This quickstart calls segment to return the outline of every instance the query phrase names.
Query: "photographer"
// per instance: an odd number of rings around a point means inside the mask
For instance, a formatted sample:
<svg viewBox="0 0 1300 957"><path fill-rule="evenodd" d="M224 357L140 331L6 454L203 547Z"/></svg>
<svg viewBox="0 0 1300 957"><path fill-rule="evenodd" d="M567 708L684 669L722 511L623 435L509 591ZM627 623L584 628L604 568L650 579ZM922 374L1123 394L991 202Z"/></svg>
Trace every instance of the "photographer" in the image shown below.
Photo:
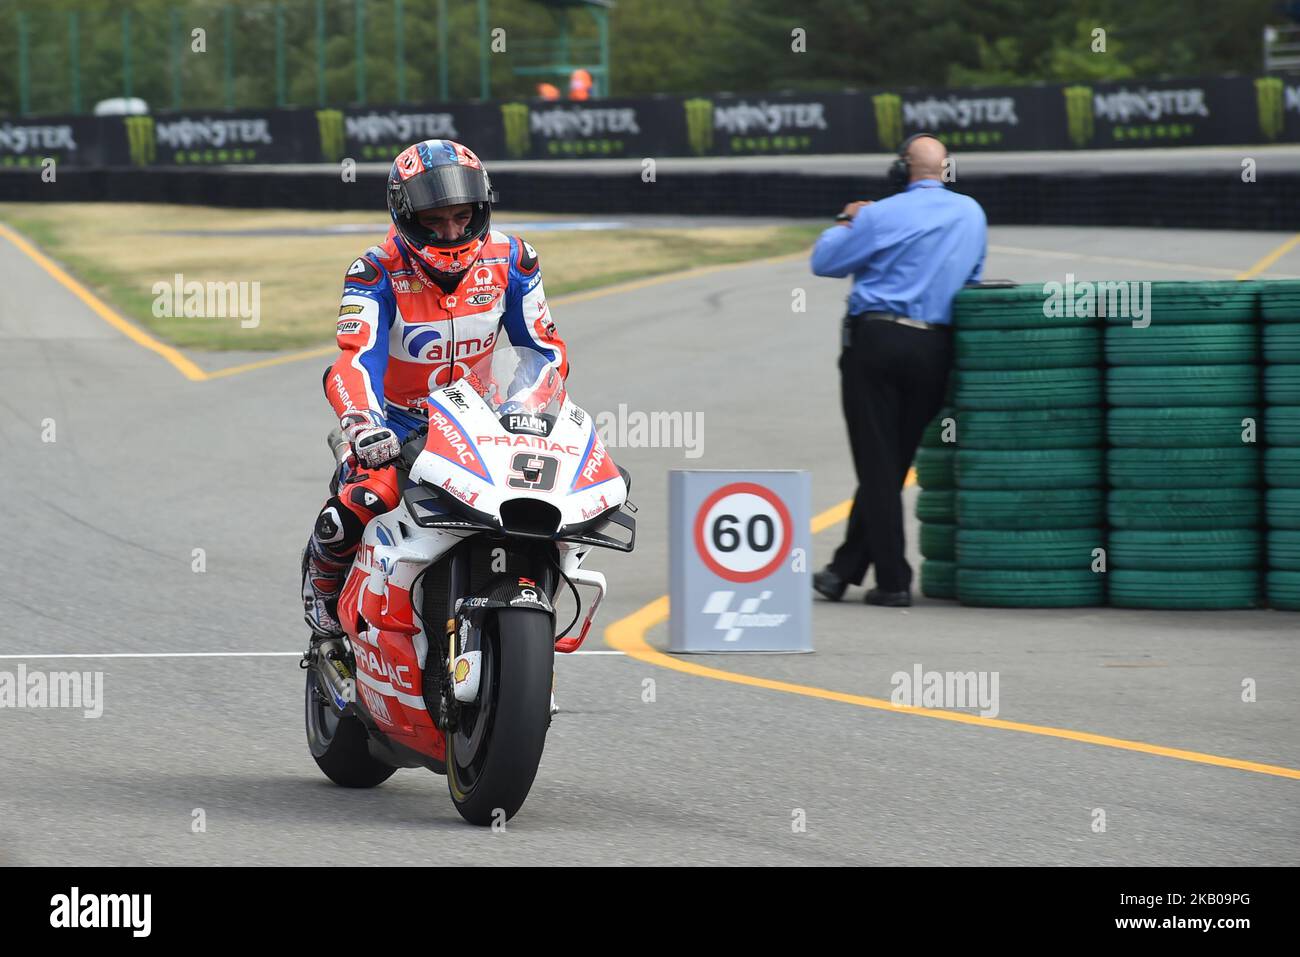
<svg viewBox="0 0 1300 957"><path fill-rule="evenodd" d="M861 584L869 567L875 565L875 586L864 598L869 605L910 606L912 571L905 558L901 490L925 427L941 409L952 361L951 302L966 283L980 280L986 249L986 218L977 201L944 188L947 150L933 134L920 133L905 139L888 174L898 193L878 202L852 201L814 244L811 271L822 277L854 277L844 321L840 360L842 402L858 483L844 539L828 566L814 575L813 588L827 600L839 601L849 584Z"/></svg>

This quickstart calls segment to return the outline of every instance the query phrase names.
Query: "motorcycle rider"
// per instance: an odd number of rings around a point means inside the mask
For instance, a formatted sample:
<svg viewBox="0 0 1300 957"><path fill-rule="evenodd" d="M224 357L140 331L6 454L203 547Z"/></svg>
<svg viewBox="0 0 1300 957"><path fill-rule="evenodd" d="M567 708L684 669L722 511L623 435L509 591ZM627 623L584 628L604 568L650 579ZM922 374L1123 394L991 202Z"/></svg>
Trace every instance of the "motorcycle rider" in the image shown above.
<svg viewBox="0 0 1300 957"><path fill-rule="evenodd" d="M339 590L369 520L397 506L400 495L395 467L385 465L398 455L406 435L426 422L428 393L465 375L476 360L490 353L502 332L513 346L535 349L565 377L568 371L566 348L549 315L536 251L525 240L491 229L491 209L498 197L481 162L469 148L448 140L425 140L399 153L388 177L387 200L392 226L384 244L373 246L347 269L337 325L338 359L326 370L323 385L351 450L330 487L335 491L320 510L302 560L302 593L306 621L316 639L342 635L336 607Z"/></svg>

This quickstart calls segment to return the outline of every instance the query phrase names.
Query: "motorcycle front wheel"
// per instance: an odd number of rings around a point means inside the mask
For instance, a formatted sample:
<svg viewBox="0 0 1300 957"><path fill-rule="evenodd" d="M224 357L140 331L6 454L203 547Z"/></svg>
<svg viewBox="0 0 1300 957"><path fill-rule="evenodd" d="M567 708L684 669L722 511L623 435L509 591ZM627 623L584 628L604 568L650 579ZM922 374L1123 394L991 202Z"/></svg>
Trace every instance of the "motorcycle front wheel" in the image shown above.
<svg viewBox="0 0 1300 957"><path fill-rule="evenodd" d="M550 698L554 660L554 629L550 616L531 611L501 609L486 623L482 643L482 677L478 701L462 707L458 729L447 736L447 774L450 793L459 813L471 824L486 826L512 818L525 801L538 770L550 721Z"/></svg>

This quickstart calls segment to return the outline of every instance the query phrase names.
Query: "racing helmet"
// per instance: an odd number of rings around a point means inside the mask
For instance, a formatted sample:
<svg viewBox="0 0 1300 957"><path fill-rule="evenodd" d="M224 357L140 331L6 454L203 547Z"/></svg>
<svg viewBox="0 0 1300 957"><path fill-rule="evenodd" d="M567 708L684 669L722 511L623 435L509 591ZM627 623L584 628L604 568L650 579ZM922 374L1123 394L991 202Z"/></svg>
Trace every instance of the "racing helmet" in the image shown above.
<svg viewBox="0 0 1300 957"><path fill-rule="evenodd" d="M422 266L434 279L456 282L475 261L490 229L491 207L499 197L476 154L463 145L449 140L431 139L410 146L397 156L390 170L387 187L387 205L396 231ZM418 214L425 210L467 203L472 205L472 216L463 234L453 239L445 239L421 223Z"/></svg>

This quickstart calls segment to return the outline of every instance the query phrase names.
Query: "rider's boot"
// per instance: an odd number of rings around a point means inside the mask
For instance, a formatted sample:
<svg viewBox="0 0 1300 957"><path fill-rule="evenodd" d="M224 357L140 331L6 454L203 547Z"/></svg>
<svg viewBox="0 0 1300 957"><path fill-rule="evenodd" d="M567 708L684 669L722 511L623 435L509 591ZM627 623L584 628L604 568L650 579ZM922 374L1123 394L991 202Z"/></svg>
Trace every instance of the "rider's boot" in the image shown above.
<svg viewBox="0 0 1300 957"><path fill-rule="evenodd" d="M304 606L304 618L312 633L313 640L338 637L343 633L337 614L337 600L342 582L350 565L350 561L341 561L327 553L316 541L314 535L304 550L302 558L302 594Z"/></svg>

